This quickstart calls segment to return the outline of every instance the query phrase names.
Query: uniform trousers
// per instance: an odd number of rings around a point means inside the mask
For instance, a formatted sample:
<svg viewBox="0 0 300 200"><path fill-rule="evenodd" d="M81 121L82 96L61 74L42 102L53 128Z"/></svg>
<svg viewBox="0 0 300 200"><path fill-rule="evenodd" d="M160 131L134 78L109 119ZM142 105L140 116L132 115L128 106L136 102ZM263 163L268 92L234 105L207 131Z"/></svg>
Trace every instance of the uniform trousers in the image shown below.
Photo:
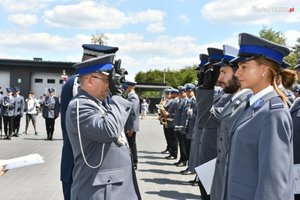
<svg viewBox="0 0 300 200"><path fill-rule="evenodd" d="M167 128L165 129L167 138L167 142L169 145L169 149L170 155L176 158L177 158L178 148L178 143L177 138L175 133L174 128Z"/></svg>
<svg viewBox="0 0 300 200"><path fill-rule="evenodd" d="M133 135L130 137L126 134L127 139L129 146L130 147L133 159L133 165L136 166L138 161L137 152L136 137L136 132L133 132Z"/></svg>
<svg viewBox="0 0 300 200"><path fill-rule="evenodd" d="M170 151L170 147L169 140L167 134L167 129L166 131L167 127L166 129L165 125L163 125L163 130L165 137L167 145L166 150L167 151L171 152Z"/></svg>
<svg viewBox="0 0 300 200"><path fill-rule="evenodd" d="M12 135L13 129L13 121L14 117L12 116L3 116L4 126L4 131L6 136L10 137Z"/></svg>
<svg viewBox="0 0 300 200"><path fill-rule="evenodd" d="M13 121L14 125L13 128L14 126L14 131L12 131L16 134L18 134L20 127L21 115L16 115L14 118L14 123Z"/></svg>
<svg viewBox="0 0 300 200"><path fill-rule="evenodd" d="M183 133L179 131L175 131L176 136L178 140L180 152L180 157L179 162L186 162L188 160L188 156L189 154L187 153L186 146L186 138L184 133L183 135Z"/></svg>
<svg viewBox="0 0 300 200"><path fill-rule="evenodd" d="M55 119L53 118L45 118L46 125L47 137L48 140L52 140L54 129L55 123Z"/></svg>

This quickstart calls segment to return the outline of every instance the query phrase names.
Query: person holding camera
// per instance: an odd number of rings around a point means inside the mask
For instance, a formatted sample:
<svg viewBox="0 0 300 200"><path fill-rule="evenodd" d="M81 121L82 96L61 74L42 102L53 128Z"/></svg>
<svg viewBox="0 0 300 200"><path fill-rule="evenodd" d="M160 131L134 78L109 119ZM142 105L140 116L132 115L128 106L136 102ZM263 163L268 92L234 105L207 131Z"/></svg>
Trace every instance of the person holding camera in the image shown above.
<svg viewBox="0 0 300 200"><path fill-rule="evenodd" d="M132 163L130 149L124 132L124 128L133 104L122 97L122 90L121 83L124 78L124 70L120 68L120 62L114 62L115 54L107 54L96 58L85 61L75 65L80 81L80 88L77 95L70 101L66 114L66 126L74 157L73 183L71 189L71 200L100 199L130 199L132 200L141 199ZM107 99L111 92L111 96L109 100Z"/></svg>

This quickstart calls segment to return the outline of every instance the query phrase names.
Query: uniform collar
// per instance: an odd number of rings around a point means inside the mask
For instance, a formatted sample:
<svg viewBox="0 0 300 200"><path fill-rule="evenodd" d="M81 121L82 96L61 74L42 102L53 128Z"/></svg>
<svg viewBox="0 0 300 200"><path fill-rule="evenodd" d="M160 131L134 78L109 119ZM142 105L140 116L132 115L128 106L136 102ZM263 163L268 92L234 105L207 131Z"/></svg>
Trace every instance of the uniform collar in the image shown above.
<svg viewBox="0 0 300 200"><path fill-rule="evenodd" d="M250 91L250 89L243 89L237 92L237 93L233 95L232 100L233 101L239 97L239 96L248 91Z"/></svg>
<svg viewBox="0 0 300 200"><path fill-rule="evenodd" d="M258 100L265 95L273 91L273 89L274 91L273 86L268 86L268 87L262 90L256 94L251 97L249 101L250 102L250 106L251 106Z"/></svg>

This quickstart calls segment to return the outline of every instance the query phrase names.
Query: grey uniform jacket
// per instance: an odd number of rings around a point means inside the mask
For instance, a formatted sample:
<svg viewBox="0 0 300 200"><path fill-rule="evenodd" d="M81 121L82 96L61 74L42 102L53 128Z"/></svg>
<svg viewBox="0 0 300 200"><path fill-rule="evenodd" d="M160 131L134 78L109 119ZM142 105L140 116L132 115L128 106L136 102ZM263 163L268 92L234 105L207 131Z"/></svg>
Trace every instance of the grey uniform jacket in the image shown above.
<svg viewBox="0 0 300 200"><path fill-rule="evenodd" d="M221 92L214 96L214 90L205 90L199 89L200 98L198 103L199 111L199 126L204 130L201 137L200 152L200 161L199 165L203 164L209 161L217 156L217 132L218 120L219 116L223 109L226 103L231 99L232 95Z"/></svg>
<svg viewBox="0 0 300 200"><path fill-rule="evenodd" d="M186 113L187 115L187 125L186 134L186 138L191 140L193 137L194 128L195 124L196 116L197 112L196 107L196 99L194 95L193 97L188 100ZM192 111L187 111L190 110Z"/></svg>
<svg viewBox="0 0 300 200"><path fill-rule="evenodd" d="M176 131L179 131L184 134L185 132L186 125L187 119L187 112L186 107L188 100L187 98L181 98L178 102L177 107L175 111L174 122L174 126L179 127L174 129L176 129Z"/></svg>
<svg viewBox="0 0 300 200"><path fill-rule="evenodd" d="M245 108L242 105L247 103L248 95L253 93L249 90L244 92L235 98L234 101L229 101L225 106L223 110L220 114L218 121L217 136L217 158L215 168L212 185L211 190L211 200L221 200L222 185L222 181L224 173L225 166L229 145L229 135L233 124L237 117L238 113Z"/></svg>
<svg viewBox="0 0 300 200"><path fill-rule="evenodd" d="M257 200L290 200L294 199L293 190L293 180L292 176L293 154L292 120L288 109L283 104L280 98L275 91L271 91L258 100L251 106L241 113L232 128L231 141L229 152L228 167L225 172L226 178L224 178L225 182L222 197L228 200L238 200L242 199Z"/></svg>
<svg viewBox="0 0 300 200"><path fill-rule="evenodd" d="M116 142L123 130L131 108L133 104L119 96L112 96L109 108L104 108L99 101L82 90L79 90L79 92L72 100L69 104L66 115L66 126L69 139L71 143L74 156L73 184L71 190L71 200L105 200L128 199L132 200L141 199L132 165L130 151L126 145L120 145ZM97 168L90 168L85 162L80 148L77 125L77 98L79 101L79 119L82 145L84 154L88 163L93 166L97 166L102 159L102 164ZM105 111L103 114L99 109L99 107Z"/></svg>
<svg viewBox="0 0 300 200"><path fill-rule="evenodd" d="M22 116L23 116L24 109L25 105L24 97L19 95L20 96L16 96L15 99L15 105L16 103L15 112L15 116L19 115Z"/></svg>
<svg viewBox="0 0 300 200"><path fill-rule="evenodd" d="M130 92L132 93L129 93L127 100L133 104L132 109L129 116L125 126L125 130L133 130L131 131L135 132L139 131L139 119L140 101L138 95L134 92Z"/></svg>
<svg viewBox="0 0 300 200"><path fill-rule="evenodd" d="M7 116L11 117L15 115L15 109L16 105L15 102L15 98L12 96L4 96L2 100L2 114L3 116Z"/></svg>
<svg viewBox="0 0 300 200"><path fill-rule="evenodd" d="M175 112L178 105L179 100L177 99L179 98L173 98L175 99L170 99L166 105L165 104L165 109L169 114L167 118L167 128L174 128L174 122Z"/></svg>
<svg viewBox="0 0 300 200"><path fill-rule="evenodd" d="M42 116L45 118L49 118L56 119L58 117L60 110L59 100L58 97L52 96L53 97L46 96L44 101L43 103L42 112Z"/></svg>
<svg viewBox="0 0 300 200"><path fill-rule="evenodd" d="M292 117L293 123L293 135L294 153L294 163L296 164L300 164L300 97L298 97L294 102L294 103L291 108L290 111Z"/></svg>

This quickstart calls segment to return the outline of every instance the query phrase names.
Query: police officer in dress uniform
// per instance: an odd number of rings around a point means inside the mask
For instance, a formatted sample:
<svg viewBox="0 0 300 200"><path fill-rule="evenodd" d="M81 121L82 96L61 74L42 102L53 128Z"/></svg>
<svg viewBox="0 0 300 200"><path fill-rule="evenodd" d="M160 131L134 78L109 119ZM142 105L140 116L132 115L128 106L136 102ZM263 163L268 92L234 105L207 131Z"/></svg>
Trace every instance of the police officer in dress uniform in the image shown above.
<svg viewBox="0 0 300 200"><path fill-rule="evenodd" d="M177 159L178 149L178 142L174 129L174 122L175 112L178 105L179 100L178 99L179 90L174 88L172 88L170 94L171 92L171 98L167 104L165 106L166 113L167 119L167 126L165 130L166 130L167 142L169 145L169 151L170 155L166 156L165 158L169 160L172 160Z"/></svg>
<svg viewBox="0 0 300 200"><path fill-rule="evenodd" d="M225 173L222 192L222 199L232 200L243 199L255 199L290 200L294 199L293 190L293 178L292 174L293 158L293 146L292 123L291 115L287 106L287 99L278 87L277 80L280 75L285 76L285 70L280 68L283 58L289 54L288 48L273 43L267 40L242 32L239 36L239 44L240 46L238 58L232 62L237 62L239 67L235 75L238 79L242 88L248 88L252 90L253 95L247 103L243 112L239 115L232 128L230 136L231 140L228 157L228 162L225 168Z"/></svg>
<svg viewBox="0 0 300 200"><path fill-rule="evenodd" d="M55 89L53 88L48 88L48 96L45 97L42 107L42 116L44 117L46 126L47 136L46 140L52 140L53 138L53 134L55 125L55 121L59 114L59 107L60 109L59 101L58 97L54 96Z"/></svg>
<svg viewBox="0 0 300 200"><path fill-rule="evenodd" d="M133 104L133 106L125 126L125 131L126 135L132 154L133 161L133 165L135 170L137 169L138 158L137 154L136 135L136 134L139 130L139 120L140 101L138 96L135 91L135 87L137 83L134 80L126 79L123 85L125 92L128 96L127 95L127 100Z"/></svg>
<svg viewBox="0 0 300 200"><path fill-rule="evenodd" d="M165 110L163 110L159 109L158 111L160 115L159 118L160 122L163 126L163 130L167 145L165 150L161 151L162 154L169 154L170 152L170 146L167 133L167 126L166 122L168 121L162 122L166 119L165 112L166 114ZM165 95L163 99L161 100L160 105L163 109L171 102L171 89L168 88L164 90L164 95ZM163 124L164 123L166 124Z"/></svg>
<svg viewBox="0 0 300 200"><path fill-rule="evenodd" d="M16 105L15 110L14 123L13 127L14 129L13 134L14 132L13 136L17 137L19 136L20 122L22 116L23 116L25 104L24 97L20 95L20 87L15 87L14 90L15 90L15 94L14 96Z"/></svg>
<svg viewBox="0 0 300 200"><path fill-rule="evenodd" d="M2 109L3 95L3 91L1 89L1 85L0 88L0 139L2 139L2 117L3 119L2 114Z"/></svg>
<svg viewBox="0 0 300 200"><path fill-rule="evenodd" d="M242 103L245 104L248 96L252 94L251 90L247 89L241 89L238 81L234 74L238 67L236 64L230 64L229 61L236 57L239 50L229 45L223 45L223 53L224 55L221 61L215 64L220 67L220 74L218 78L218 82L223 89L225 93L231 94L233 95L229 102L225 105L223 109L218 118L217 137L217 157L216 161L215 168L211 190L210 194L212 200L221 200L222 182L228 149L229 143L229 135L231 127L237 116L240 110L239 108Z"/></svg>
<svg viewBox="0 0 300 200"><path fill-rule="evenodd" d="M223 91L216 94L214 89L218 78L220 73L220 67L217 65L212 65L218 62L223 58L223 50L215 48L208 48L209 61L206 65L209 67L200 78L200 82L204 84L198 87L197 92L200 97L198 101L198 107L199 113L197 117L199 118L199 126L203 129L203 133L201 137L200 152L200 165L205 163L209 161L217 156L217 132L218 120L219 116L223 109L226 103L231 99L232 95ZM199 184L202 199L211 199L207 193L202 185L200 179Z"/></svg>
<svg viewBox="0 0 300 200"><path fill-rule="evenodd" d="M71 100L77 93L80 85L79 80L79 74L75 74L70 77L64 85L62 89L61 96L61 105L60 109L61 115L61 126L63 138L63 143L61 159L61 166L60 173L61 171L60 180L62 181L62 185L64 197L65 200L70 200L71 192L71 186L73 181L72 176L74 165L74 158L71 145L67 133L65 119L66 112L68 105ZM83 52L82 61L97 57L105 54L114 53L118 52L118 47L113 47L101 45L93 44L82 44Z"/></svg>
<svg viewBox="0 0 300 200"><path fill-rule="evenodd" d="M3 97L2 106L2 113L4 125L5 138L4 139L10 140L13 132L13 121L15 112L16 102L15 104L15 99L13 96L13 88L6 88L7 92L7 95Z"/></svg>
<svg viewBox="0 0 300 200"><path fill-rule="evenodd" d="M124 131L124 127L132 107L132 104L121 96L121 80L125 77L114 73L120 70L113 66L115 54L107 54L75 65L80 78L80 88L77 95L70 101L66 114L66 124L67 132L72 147L74 158L73 182L71 190L71 200L82 200L91 199L98 200L128 199L132 200L141 199L132 163L130 150L126 138ZM109 105L104 101L109 94L110 91L112 95Z"/></svg>
<svg viewBox="0 0 300 200"><path fill-rule="evenodd" d="M197 106L199 98L201 98L197 92L196 88L200 85L204 84L202 83L204 82L199 82L199 80L201 81L202 80L198 78L198 86L194 88L195 92L196 92L196 96L193 109L193 117L195 117L194 127L190 126L191 142L190 153L189 157L188 168L180 172L183 175L195 174L195 167L199 166L200 160L200 142L202 133L202 128L199 127L198 112L198 106ZM201 54L199 55L200 63L196 69L197 71L197 77L204 72L207 68L205 67L208 62L209 62L209 58L207 54ZM193 184L197 183L195 178L194 180L190 181L189 182Z"/></svg>
<svg viewBox="0 0 300 200"><path fill-rule="evenodd" d="M178 99L179 99L177 107L175 111L174 122L173 120L174 126L174 131L179 144L180 156L179 160L175 163L174 164L178 167L186 166L188 158L188 155L186 151L185 131L187 118L187 112L185 112L186 107L188 99L186 96L186 90L184 86L180 86L178 87L179 93Z"/></svg>

